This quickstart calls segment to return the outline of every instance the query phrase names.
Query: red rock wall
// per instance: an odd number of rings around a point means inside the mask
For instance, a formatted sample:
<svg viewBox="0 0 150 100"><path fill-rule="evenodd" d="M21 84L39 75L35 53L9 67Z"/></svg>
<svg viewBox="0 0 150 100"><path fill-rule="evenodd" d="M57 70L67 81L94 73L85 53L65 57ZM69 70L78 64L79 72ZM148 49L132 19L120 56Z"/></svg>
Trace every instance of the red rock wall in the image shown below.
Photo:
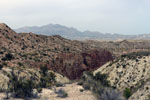
<svg viewBox="0 0 150 100"><path fill-rule="evenodd" d="M88 71L97 69L98 68L107 62L113 60L113 58L110 52L109 52L105 50L100 51L96 50L92 51L85 52L81 54L77 54L67 53L61 54L53 61L52 61L48 64L47 65L50 69L59 73L67 77L72 80L77 79L81 77L84 71Z"/></svg>

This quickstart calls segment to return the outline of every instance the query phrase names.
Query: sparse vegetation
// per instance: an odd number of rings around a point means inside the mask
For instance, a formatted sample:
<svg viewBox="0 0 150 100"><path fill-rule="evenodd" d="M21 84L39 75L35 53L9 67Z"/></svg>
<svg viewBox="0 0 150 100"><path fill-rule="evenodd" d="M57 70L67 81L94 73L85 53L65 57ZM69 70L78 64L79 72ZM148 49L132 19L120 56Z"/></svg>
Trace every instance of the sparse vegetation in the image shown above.
<svg viewBox="0 0 150 100"><path fill-rule="evenodd" d="M108 89L106 89L99 98L98 100L126 100L122 95L122 93L116 90Z"/></svg>
<svg viewBox="0 0 150 100"><path fill-rule="evenodd" d="M140 58L144 56L149 56L150 54L150 52L148 51L144 51L146 52L142 51L140 52L134 52L123 55L121 55L122 58L126 58L125 57L129 59L133 59L137 61L135 62L138 62L138 59L136 58Z"/></svg>
<svg viewBox="0 0 150 100"><path fill-rule="evenodd" d="M18 77L14 74L13 70L10 77L10 78L9 92L11 93L13 97L18 98L22 98L35 97L35 94L33 94L33 90L35 87L35 85L33 81L32 80L18 79Z"/></svg>
<svg viewBox="0 0 150 100"><path fill-rule="evenodd" d="M61 87L65 85L59 82L57 82L56 85L56 87Z"/></svg>
<svg viewBox="0 0 150 100"><path fill-rule="evenodd" d="M99 73L98 73L95 75L94 76L91 72L88 72L84 73L84 74L82 78L82 82L81 80L78 84L82 85L83 86L85 90L89 90L93 91L93 92L98 98L98 100L125 100L121 93L122 92L120 92L116 90L111 87L110 86L109 81L107 79L107 75Z"/></svg>
<svg viewBox="0 0 150 100"><path fill-rule="evenodd" d="M110 85L109 81L107 79L107 75L105 74L96 73L96 76L95 74L94 78L96 81L100 81L103 86L105 86L109 87Z"/></svg>
<svg viewBox="0 0 150 100"><path fill-rule="evenodd" d="M77 85L81 85L85 88L78 91L81 93L88 92L85 90L90 90L101 100L124 100L122 95L128 99L132 96L132 94L144 88L145 91L149 91L149 86L144 87L149 77L149 70L150 42L146 40L136 41L130 41L126 40L122 41L98 42L90 41L92 42L87 41L86 43L77 41L73 41L63 38L59 36L52 36L36 35L32 33L25 33L17 34L10 29L0 29L0 38L2 42L0 44L0 76L3 82L1 82L0 87L2 87L2 92L6 90L8 88L6 92L9 92L13 97L20 98L35 97L34 88L36 92L41 93L43 88L51 88L54 84L58 88L68 86L61 83L56 83L55 76L54 72L50 72L48 68L65 76L72 80L80 79L84 71L88 71L96 69L107 62L113 61L102 71L107 74L96 73L94 76L91 72L85 72L81 80ZM58 90L58 97L66 97L69 95L63 90ZM30 67L35 68L37 74L27 70L28 68L30 71ZM127 87L122 94L118 89L123 89ZM14 73L11 73L11 68L16 68ZM145 92L138 95L147 96L149 94L144 94ZM40 72L39 72L36 68L40 68ZM9 88L7 87L7 83L9 84ZM110 80L107 80L108 75ZM110 81L113 86L110 86ZM17 67L21 65L23 67ZM113 58L118 58L114 60Z"/></svg>
<svg viewBox="0 0 150 100"><path fill-rule="evenodd" d="M37 88L37 92L40 93L42 92L42 88Z"/></svg>
<svg viewBox="0 0 150 100"><path fill-rule="evenodd" d="M9 53L5 55L6 56L2 58L3 61L10 60L11 60L15 57L10 53Z"/></svg>
<svg viewBox="0 0 150 100"><path fill-rule="evenodd" d="M131 89L127 88L124 90L124 96L128 99L132 94Z"/></svg>
<svg viewBox="0 0 150 100"><path fill-rule="evenodd" d="M50 72L48 72L48 68L45 66L44 66L40 68L41 76L40 82L40 86L46 88L51 87L55 82L55 77L56 77L54 73Z"/></svg>
<svg viewBox="0 0 150 100"><path fill-rule="evenodd" d="M23 66L23 63L19 62L18 63L19 66Z"/></svg>
<svg viewBox="0 0 150 100"><path fill-rule="evenodd" d="M61 89L60 89L56 92L57 94L57 96L61 98L65 98L69 96L68 95L65 90Z"/></svg>

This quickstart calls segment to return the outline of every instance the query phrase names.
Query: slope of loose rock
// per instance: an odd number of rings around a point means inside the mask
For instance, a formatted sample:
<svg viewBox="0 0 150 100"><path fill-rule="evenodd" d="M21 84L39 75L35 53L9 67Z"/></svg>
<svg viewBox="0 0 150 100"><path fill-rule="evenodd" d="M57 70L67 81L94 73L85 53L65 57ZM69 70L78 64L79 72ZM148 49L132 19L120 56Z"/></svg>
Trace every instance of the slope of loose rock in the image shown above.
<svg viewBox="0 0 150 100"><path fill-rule="evenodd" d="M110 62L101 67L97 70L94 73L94 74L98 72L103 73L101 74L106 74L108 75L108 79L110 82L111 86L116 87L118 89L123 91L125 88L129 88L133 91L133 95L131 96L130 100L147 100L147 98L150 93L149 89L150 71L150 56L138 56L132 55L133 58L123 57L119 59L115 60L112 62ZM147 86L147 91L146 89Z"/></svg>
<svg viewBox="0 0 150 100"><path fill-rule="evenodd" d="M133 94L129 99L130 100L150 100L150 81L147 82Z"/></svg>

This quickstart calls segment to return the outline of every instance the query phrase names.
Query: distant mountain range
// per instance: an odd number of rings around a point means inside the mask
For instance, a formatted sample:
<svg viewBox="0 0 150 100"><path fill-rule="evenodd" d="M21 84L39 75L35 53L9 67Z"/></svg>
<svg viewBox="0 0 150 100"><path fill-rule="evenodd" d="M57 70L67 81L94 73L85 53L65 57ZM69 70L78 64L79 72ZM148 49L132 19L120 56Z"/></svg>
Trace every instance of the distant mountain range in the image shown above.
<svg viewBox="0 0 150 100"><path fill-rule="evenodd" d="M82 32L72 27L67 27L62 25L56 24L47 24L49 25L39 26L41 27L37 26L29 27L29 26L16 29L14 29L17 33L28 32L36 33L38 34L49 35L47 36L52 35L59 35L65 38L71 39L84 40L88 39L91 40L115 40L130 39L150 39L150 34L133 35L125 35L119 34L103 33L98 32L86 31Z"/></svg>

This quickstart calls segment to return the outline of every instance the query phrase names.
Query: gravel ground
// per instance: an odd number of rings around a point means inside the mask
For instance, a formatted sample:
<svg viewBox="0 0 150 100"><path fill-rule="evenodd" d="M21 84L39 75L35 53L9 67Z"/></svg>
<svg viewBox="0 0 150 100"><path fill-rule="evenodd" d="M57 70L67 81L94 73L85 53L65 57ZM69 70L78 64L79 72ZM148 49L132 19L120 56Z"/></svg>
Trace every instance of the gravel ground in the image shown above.
<svg viewBox="0 0 150 100"><path fill-rule="evenodd" d="M80 90L83 90L83 87L79 85L76 84L78 83L73 83L71 84L66 84L65 86L57 87L54 89L43 89L41 95L40 93L41 97L42 98L36 99L27 99L30 100L97 100L96 97L92 94L93 93L87 90L85 90L81 92ZM57 91L60 89L63 89L68 95L68 97L64 98L57 97L59 96L54 92ZM6 96L2 93L0 93L0 100L4 100L3 98ZM11 99L8 100L24 100L22 99L16 99L11 98Z"/></svg>

